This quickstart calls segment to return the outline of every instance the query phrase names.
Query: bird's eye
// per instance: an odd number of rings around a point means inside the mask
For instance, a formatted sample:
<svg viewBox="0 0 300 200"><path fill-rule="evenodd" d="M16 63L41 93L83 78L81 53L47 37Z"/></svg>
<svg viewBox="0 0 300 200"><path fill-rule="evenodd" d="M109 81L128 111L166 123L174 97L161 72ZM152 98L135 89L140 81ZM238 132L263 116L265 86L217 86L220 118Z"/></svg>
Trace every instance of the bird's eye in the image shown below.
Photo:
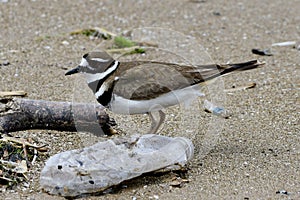
<svg viewBox="0 0 300 200"><path fill-rule="evenodd" d="M83 58L87 58L88 54L87 53L83 55Z"/></svg>

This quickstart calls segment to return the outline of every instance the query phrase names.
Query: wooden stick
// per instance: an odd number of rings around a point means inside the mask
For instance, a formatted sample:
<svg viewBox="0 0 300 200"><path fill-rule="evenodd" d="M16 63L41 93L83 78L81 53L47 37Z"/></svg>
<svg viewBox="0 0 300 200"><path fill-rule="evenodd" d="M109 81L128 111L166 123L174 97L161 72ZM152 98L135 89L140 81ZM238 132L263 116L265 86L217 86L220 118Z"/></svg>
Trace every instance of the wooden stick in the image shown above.
<svg viewBox="0 0 300 200"><path fill-rule="evenodd" d="M27 94L25 91L0 91L0 97L4 97L17 96L25 97Z"/></svg>
<svg viewBox="0 0 300 200"><path fill-rule="evenodd" d="M46 146L47 145L42 145L38 146L30 143L26 141L26 139L21 138L17 138L13 137L3 136L0 140L1 141L8 142L12 142L23 145L35 148L36 149L40 149Z"/></svg>
<svg viewBox="0 0 300 200"><path fill-rule="evenodd" d="M233 92L241 90L244 90L256 87L256 83L249 83L248 85L237 87L229 89L225 89L225 92Z"/></svg>
<svg viewBox="0 0 300 200"><path fill-rule="evenodd" d="M128 53L137 49L142 48L138 46L133 46L131 47L122 48L112 49L107 49L107 52L110 53L117 53L121 54Z"/></svg>
<svg viewBox="0 0 300 200"><path fill-rule="evenodd" d="M111 126L115 125L115 123L105 112L103 107L99 105L67 102L59 102L39 100L22 99L18 98L14 99L5 98L0 100L0 122L0 132L5 133L16 131L32 129L45 129L65 131L77 131L90 132L96 134L110 134Z"/></svg>

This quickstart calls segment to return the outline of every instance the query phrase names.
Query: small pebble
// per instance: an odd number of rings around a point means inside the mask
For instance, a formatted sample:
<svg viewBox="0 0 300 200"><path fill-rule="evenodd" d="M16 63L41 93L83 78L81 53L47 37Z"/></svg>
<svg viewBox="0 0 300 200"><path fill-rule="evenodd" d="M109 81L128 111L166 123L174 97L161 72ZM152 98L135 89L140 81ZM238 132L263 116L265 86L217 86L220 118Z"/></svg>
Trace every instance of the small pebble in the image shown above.
<svg viewBox="0 0 300 200"><path fill-rule="evenodd" d="M44 46L44 49L50 50L53 49L49 46Z"/></svg>
<svg viewBox="0 0 300 200"><path fill-rule="evenodd" d="M300 42L298 42L297 44L296 42L295 48L298 50L300 50Z"/></svg>
<svg viewBox="0 0 300 200"><path fill-rule="evenodd" d="M6 60L7 61L3 61L1 64L0 62L0 66L6 66L10 65L10 62Z"/></svg>
<svg viewBox="0 0 300 200"><path fill-rule="evenodd" d="M217 16L221 16L221 13L216 11L215 12L214 10L213 15Z"/></svg>
<svg viewBox="0 0 300 200"><path fill-rule="evenodd" d="M65 40L61 42L63 43L62 44L67 46L68 44L69 46L69 42Z"/></svg>
<svg viewBox="0 0 300 200"><path fill-rule="evenodd" d="M276 191L276 194L283 194L288 195L290 194L286 191L284 190L283 190Z"/></svg>
<svg viewBox="0 0 300 200"><path fill-rule="evenodd" d="M30 187L30 183L24 182L23 185L25 188L29 188Z"/></svg>

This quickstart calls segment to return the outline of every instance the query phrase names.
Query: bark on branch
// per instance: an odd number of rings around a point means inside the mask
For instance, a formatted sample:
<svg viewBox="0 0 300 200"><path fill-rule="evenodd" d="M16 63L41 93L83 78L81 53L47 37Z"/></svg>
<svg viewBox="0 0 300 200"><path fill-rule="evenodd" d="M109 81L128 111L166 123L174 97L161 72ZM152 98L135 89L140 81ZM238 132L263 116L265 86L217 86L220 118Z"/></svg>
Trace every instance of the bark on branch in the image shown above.
<svg viewBox="0 0 300 200"><path fill-rule="evenodd" d="M111 119L109 117L102 106L93 104L89 104L65 102L58 102L39 100L35 100L16 98L2 98L0 101L0 132L5 133L16 131L32 129L47 129L65 131L80 131L91 132L95 134L109 134L112 126L116 123Z"/></svg>

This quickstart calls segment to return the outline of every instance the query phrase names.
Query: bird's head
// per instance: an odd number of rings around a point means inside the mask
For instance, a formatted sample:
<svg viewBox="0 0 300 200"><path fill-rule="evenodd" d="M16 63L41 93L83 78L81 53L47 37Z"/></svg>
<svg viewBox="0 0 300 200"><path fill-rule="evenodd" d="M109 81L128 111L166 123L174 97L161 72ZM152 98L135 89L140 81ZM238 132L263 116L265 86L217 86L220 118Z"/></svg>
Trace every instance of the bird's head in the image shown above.
<svg viewBox="0 0 300 200"><path fill-rule="evenodd" d="M91 52L83 55L81 62L77 67L68 71L65 75L71 75L76 73L95 74L103 73L109 69L113 64L115 60L107 53L103 51L99 51L95 52Z"/></svg>

